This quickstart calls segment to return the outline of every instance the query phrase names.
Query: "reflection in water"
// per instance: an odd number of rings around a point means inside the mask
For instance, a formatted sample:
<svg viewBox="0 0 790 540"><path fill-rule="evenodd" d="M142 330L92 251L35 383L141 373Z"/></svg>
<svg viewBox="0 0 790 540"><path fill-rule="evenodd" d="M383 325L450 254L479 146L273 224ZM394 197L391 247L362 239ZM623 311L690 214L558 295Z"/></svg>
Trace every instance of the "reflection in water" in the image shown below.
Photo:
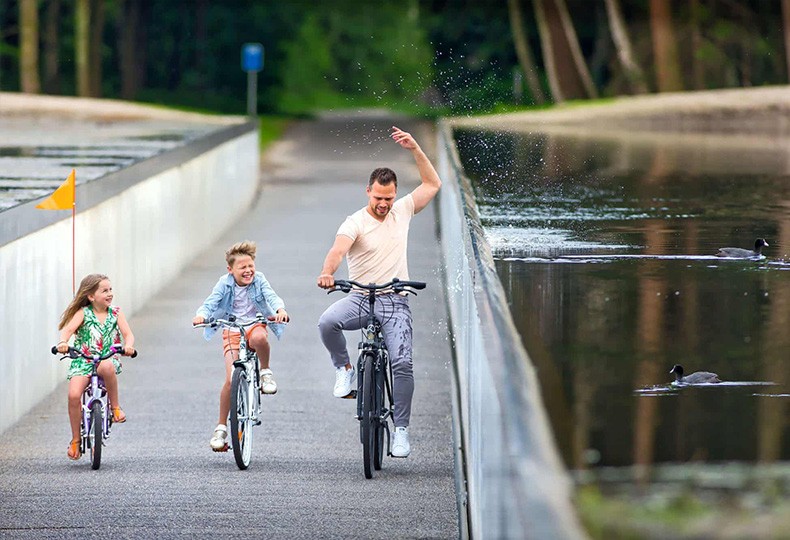
<svg viewBox="0 0 790 540"><path fill-rule="evenodd" d="M516 325L540 377L543 396L562 456L571 468L636 465L637 478L644 478L656 462L727 461L771 462L790 459L790 257L790 144L717 136L594 137L571 134L501 134L461 131L456 134L466 172L475 186L480 211ZM668 370L680 362L689 371L715 371L725 383L675 388ZM771 245L760 260L723 260L713 255L723 246L752 247L755 237L765 237Z"/></svg>

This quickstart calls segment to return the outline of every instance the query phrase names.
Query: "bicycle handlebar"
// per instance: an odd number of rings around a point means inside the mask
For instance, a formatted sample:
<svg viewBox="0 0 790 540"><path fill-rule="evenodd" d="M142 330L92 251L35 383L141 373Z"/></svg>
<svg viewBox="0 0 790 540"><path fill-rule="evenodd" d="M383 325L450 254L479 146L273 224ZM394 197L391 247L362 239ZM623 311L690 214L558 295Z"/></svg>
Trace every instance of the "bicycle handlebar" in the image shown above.
<svg viewBox="0 0 790 540"><path fill-rule="evenodd" d="M193 325L194 328L212 327L216 327L219 325L225 325L242 329L255 324L287 324L287 321L279 322L268 319L262 315L259 315L248 321L239 321L235 316L230 315L228 319L215 318L209 318L206 322Z"/></svg>
<svg viewBox="0 0 790 540"><path fill-rule="evenodd" d="M395 292L407 292L417 295L412 289L421 290L426 287L426 282L409 281L405 281L395 278L391 281L384 284L376 284L372 283L365 285L356 281L350 280L335 280L335 288L329 290L327 294L338 291L338 290L347 293L354 287L372 292L378 290L391 289Z"/></svg>
<svg viewBox="0 0 790 540"><path fill-rule="evenodd" d="M123 354L123 347L111 346L109 352L103 355L95 355L87 354L76 348L69 346L66 354L64 355L74 359L80 357L84 358L88 360L99 361L107 359L117 354ZM51 353L54 355L60 354L56 346L51 347ZM134 359L137 355L137 349L129 356Z"/></svg>

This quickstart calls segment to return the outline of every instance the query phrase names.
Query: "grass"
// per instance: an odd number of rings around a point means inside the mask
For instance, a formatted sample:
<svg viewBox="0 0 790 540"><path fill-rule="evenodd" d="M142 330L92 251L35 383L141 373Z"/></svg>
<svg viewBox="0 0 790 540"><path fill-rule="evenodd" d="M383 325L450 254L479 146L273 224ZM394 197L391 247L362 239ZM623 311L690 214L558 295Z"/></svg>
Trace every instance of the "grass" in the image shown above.
<svg viewBox="0 0 790 540"><path fill-rule="evenodd" d="M750 497L719 493L715 494L698 492L689 487L661 493L641 494L622 492L618 494L604 494L596 485L585 485L578 489L576 495L576 506L583 525L591 538L613 540L624 539L664 539L719 538L722 531L728 531L731 538L785 538L790 526L790 503L785 498L768 496Z"/></svg>
<svg viewBox="0 0 790 540"><path fill-rule="evenodd" d="M259 146L262 151L281 137L283 133L293 119L292 117L269 115L258 116L259 122Z"/></svg>

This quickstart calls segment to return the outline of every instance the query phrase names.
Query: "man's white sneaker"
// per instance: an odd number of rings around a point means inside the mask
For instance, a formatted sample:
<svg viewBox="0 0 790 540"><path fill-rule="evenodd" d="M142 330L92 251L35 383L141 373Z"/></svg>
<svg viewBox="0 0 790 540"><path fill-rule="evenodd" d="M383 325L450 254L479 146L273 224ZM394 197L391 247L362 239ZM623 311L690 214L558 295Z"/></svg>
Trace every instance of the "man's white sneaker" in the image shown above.
<svg viewBox="0 0 790 540"><path fill-rule="evenodd" d="M277 385L273 378L273 374L271 370L267 368L260 371L261 381L261 392L264 394L275 394L277 391Z"/></svg>
<svg viewBox="0 0 790 540"><path fill-rule="evenodd" d="M336 368L336 380L333 391L333 396L340 398L344 398L350 395L355 389L354 385L356 381L356 374L353 368L347 370L345 367Z"/></svg>
<svg viewBox="0 0 790 540"><path fill-rule="evenodd" d="M227 439L227 428L224 424L219 424L216 428L210 441L210 445L212 449L216 452L223 452L227 450L228 446L226 439Z"/></svg>
<svg viewBox="0 0 790 540"><path fill-rule="evenodd" d="M408 427L396 427L395 429L391 453L392 457L405 458L409 456L410 452L410 447L408 431Z"/></svg>

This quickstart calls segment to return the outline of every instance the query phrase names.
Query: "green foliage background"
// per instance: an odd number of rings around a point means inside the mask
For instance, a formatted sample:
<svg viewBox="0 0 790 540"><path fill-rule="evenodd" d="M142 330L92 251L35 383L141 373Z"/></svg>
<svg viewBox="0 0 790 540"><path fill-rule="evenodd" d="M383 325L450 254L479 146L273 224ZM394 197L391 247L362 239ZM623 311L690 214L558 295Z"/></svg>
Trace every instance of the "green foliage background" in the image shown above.
<svg viewBox="0 0 790 540"><path fill-rule="evenodd" d="M261 42L265 49L265 69L259 76L259 112L266 114L306 115L318 109L381 106L422 114L472 114L532 105L527 91L520 100L513 91L513 71L518 69L508 15L507 2L489 0L339 0L329 3L300 0L103 0L106 16L102 49L102 97L120 97L121 82L118 37L125 22L121 15L124 2L140 1L144 39L139 53L145 57L142 88L135 99L163 104L226 113L244 114L246 107L246 75L240 67L241 46L247 42ZM705 89L787 83L780 1L753 0L700 0L698 15L692 15L688 0L670 0L676 34L681 44L683 75L687 83L702 78ZM566 0L585 59L602 97L628 93L610 35L603 0ZM19 90L19 0L0 0L0 90ZM648 0L620 0L637 59L648 74L648 84L654 88ZM45 92L74 95L74 0L61 0L58 26L60 75L56 86ZM523 19L544 85L547 89L532 1L521 0ZM39 0L40 25L53 0ZM695 49L689 45L694 31L701 39ZM692 73L693 60L702 69Z"/></svg>

